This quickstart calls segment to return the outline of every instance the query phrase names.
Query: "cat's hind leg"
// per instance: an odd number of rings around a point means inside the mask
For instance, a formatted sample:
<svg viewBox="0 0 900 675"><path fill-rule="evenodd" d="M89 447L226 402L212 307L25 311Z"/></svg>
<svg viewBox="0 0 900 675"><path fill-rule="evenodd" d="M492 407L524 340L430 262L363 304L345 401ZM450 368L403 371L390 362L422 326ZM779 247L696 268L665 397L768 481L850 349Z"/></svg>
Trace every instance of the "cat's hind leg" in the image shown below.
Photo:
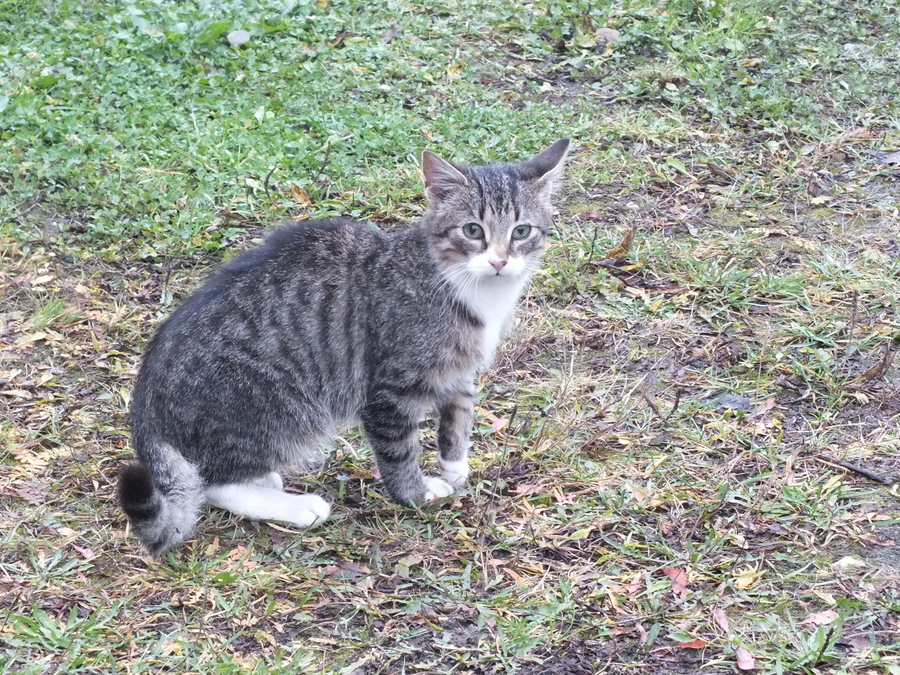
<svg viewBox="0 0 900 675"><path fill-rule="evenodd" d="M210 485L206 487L205 495L207 503L253 520L270 520L291 522L300 527L309 527L327 519L331 511L330 505L317 495L298 495L287 493L273 487L260 485L256 481L268 479L272 482L272 473L251 483L237 483ZM275 475L280 483L280 476Z"/></svg>
<svg viewBox="0 0 900 675"><path fill-rule="evenodd" d="M278 473L273 471L263 475L250 481L249 484L277 490L283 490L283 481L281 475Z"/></svg>

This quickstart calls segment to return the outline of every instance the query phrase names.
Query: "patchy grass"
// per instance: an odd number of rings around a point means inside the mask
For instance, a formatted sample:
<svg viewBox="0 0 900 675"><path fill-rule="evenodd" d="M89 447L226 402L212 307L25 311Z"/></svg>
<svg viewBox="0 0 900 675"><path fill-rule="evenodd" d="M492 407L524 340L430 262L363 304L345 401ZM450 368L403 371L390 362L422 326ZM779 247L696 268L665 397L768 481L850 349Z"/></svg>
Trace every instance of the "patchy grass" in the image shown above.
<svg viewBox="0 0 900 675"><path fill-rule="evenodd" d="M111 672L521 673L734 672L751 665L760 673L899 673L900 669L900 492L900 377L892 359L900 331L900 227L897 165L882 163L900 144L900 19L892 2L636 1L600 6L578 0L532 4L463 0L446 3L256 2L60 2L8 0L0 10L0 673ZM481 383L474 476L466 493L439 507L411 513L389 504L375 483L357 430L346 430L321 474L293 477L291 485L328 496L337 516L307 534L209 512L193 541L159 565L143 557L112 498L117 467L129 454L125 416L138 357L153 328L214 264L281 220L345 213L393 226L422 212L416 157L426 147L472 162L519 158L564 134L577 139L555 241L520 313L519 327ZM250 44L232 49L223 36L234 27L251 31ZM621 33L607 46L604 27Z"/></svg>

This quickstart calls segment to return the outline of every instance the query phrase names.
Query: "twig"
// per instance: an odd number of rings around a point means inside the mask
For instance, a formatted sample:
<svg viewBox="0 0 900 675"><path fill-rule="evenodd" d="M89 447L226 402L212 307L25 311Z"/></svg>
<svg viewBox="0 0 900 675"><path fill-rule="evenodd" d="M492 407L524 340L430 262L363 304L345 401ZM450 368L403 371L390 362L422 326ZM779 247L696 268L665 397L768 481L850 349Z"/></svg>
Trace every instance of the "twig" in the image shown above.
<svg viewBox="0 0 900 675"><path fill-rule="evenodd" d="M891 485L897 481L874 473L857 465L821 455L815 455L814 458L823 463L828 464L842 468L862 476L880 484Z"/></svg>
<svg viewBox="0 0 900 675"><path fill-rule="evenodd" d="M0 631L6 628L7 625L15 607L18 604L19 600L23 593L22 589L19 589L15 597L9 607L3 620L2 624L0 624Z"/></svg>
<svg viewBox="0 0 900 675"><path fill-rule="evenodd" d="M589 256L586 262L582 266L582 271L592 264L596 241L598 236L599 227L595 226L590 248Z"/></svg>
<svg viewBox="0 0 900 675"><path fill-rule="evenodd" d="M816 657L812 662L813 666L817 666L820 662L825 652L828 647L832 637L835 631L835 626L831 625L829 628L822 645Z"/></svg>
<svg viewBox="0 0 900 675"><path fill-rule="evenodd" d="M654 414L665 424L666 419L660 412L656 405L647 392L643 391L642 390L641 394L650 407Z"/></svg>
<svg viewBox="0 0 900 675"><path fill-rule="evenodd" d="M664 423L668 422L668 421L677 410L679 406L681 397L684 390L680 387L676 387L675 398L673 402L672 407L669 412L665 417L663 421Z"/></svg>
<svg viewBox="0 0 900 675"><path fill-rule="evenodd" d="M267 199L271 198L270 197L269 188L268 189L269 180L271 176L277 167L273 166L269 171L266 176L264 182L264 189Z"/></svg>
<svg viewBox="0 0 900 675"><path fill-rule="evenodd" d="M857 318L858 306L858 291L854 289L851 296L852 302L851 315L848 330L847 345L845 350L844 361L846 362L850 355L850 351L853 341L853 335L855 328Z"/></svg>
<svg viewBox="0 0 900 675"><path fill-rule="evenodd" d="M650 407L653 412L660 420L665 425L676 411L679 405L683 390L681 387L677 387L674 401L670 410L667 415L662 415L654 401L646 390L640 392L642 396Z"/></svg>
<svg viewBox="0 0 900 675"><path fill-rule="evenodd" d="M332 145L330 141L329 141L326 147L325 154L322 164L319 169L317 173L313 179L313 182L317 182L319 178L324 171L327 165L330 155Z"/></svg>
<svg viewBox="0 0 900 675"><path fill-rule="evenodd" d="M884 349L882 355L876 363L849 383L849 387L854 387L862 384L868 381L878 379L884 376L893 361L894 355L891 339L884 342Z"/></svg>

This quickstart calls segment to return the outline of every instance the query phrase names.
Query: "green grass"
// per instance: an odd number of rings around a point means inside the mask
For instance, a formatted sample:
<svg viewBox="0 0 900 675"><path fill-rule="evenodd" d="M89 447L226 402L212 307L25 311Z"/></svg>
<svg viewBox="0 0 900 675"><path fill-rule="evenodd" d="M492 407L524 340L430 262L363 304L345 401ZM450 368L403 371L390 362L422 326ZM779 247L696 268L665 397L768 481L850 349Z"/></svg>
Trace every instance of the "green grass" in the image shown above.
<svg viewBox="0 0 900 675"><path fill-rule="evenodd" d="M512 3L477 0L446 2L84 2L0 1L0 673L98 672L523 673L735 672L748 653L758 673L900 673L900 491L900 378L892 358L900 333L900 206L897 167L877 163L877 152L900 148L900 17L890 1L774 3L742 0ZM421 512L398 509L380 493L358 430L346 429L321 473L292 476L290 484L333 501L336 518L306 533L209 512L191 542L158 564L144 557L113 498L116 470L129 455L126 414L138 359L154 328L215 264L285 219L347 214L394 228L419 216L423 205L417 158L426 147L463 162L521 159L563 135L575 139L554 242L520 312L520 324L481 383L473 477L465 494ZM224 36L236 27L251 31L248 45L230 48ZM885 486L834 463L849 462L895 482ZM620 39L607 47L596 30L618 29ZM632 229L635 240L626 253L613 251Z"/></svg>

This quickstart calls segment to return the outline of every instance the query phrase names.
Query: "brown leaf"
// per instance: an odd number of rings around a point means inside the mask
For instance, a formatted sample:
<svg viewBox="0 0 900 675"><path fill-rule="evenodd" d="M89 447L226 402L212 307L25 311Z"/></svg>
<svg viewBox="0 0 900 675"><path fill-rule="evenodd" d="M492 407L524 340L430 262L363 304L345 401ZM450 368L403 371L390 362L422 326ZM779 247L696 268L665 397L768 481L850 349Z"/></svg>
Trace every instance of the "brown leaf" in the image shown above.
<svg viewBox="0 0 900 675"><path fill-rule="evenodd" d="M776 401L774 397L769 399L768 399L755 411L748 416L749 418L753 418L761 416L772 409L776 405Z"/></svg>
<svg viewBox="0 0 900 675"><path fill-rule="evenodd" d="M603 215L595 212L586 212L579 215L580 218L586 220L598 221L602 221L605 219Z"/></svg>
<svg viewBox="0 0 900 675"><path fill-rule="evenodd" d="M684 571L680 568L671 568L663 568L663 573L670 578L672 585L672 591L683 600L688 595L688 581Z"/></svg>
<svg viewBox="0 0 900 675"><path fill-rule="evenodd" d="M306 207L312 204L311 200L307 192L302 188L291 182L291 193L295 202L300 205Z"/></svg>
<svg viewBox="0 0 900 675"><path fill-rule="evenodd" d="M96 553L88 548L83 548L73 544L73 548L86 560L90 560L96 557Z"/></svg>
<svg viewBox="0 0 900 675"><path fill-rule="evenodd" d="M499 418L494 415L490 413L486 413L486 417L490 423L490 426L493 430L498 431L505 427L508 420L503 418Z"/></svg>
<svg viewBox="0 0 900 675"><path fill-rule="evenodd" d="M610 634L614 636L631 634L638 630L634 627L616 627L610 630Z"/></svg>
<svg viewBox="0 0 900 675"><path fill-rule="evenodd" d="M641 590L643 573L642 571L637 571L631 580L625 588L628 595L633 596L637 594Z"/></svg>
<svg viewBox="0 0 900 675"><path fill-rule="evenodd" d="M720 608L714 608L712 611L712 615L715 622L726 634L730 634L730 625L725 611Z"/></svg>
<svg viewBox="0 0 900 675"><path fill-rule="evenodd" d="M710 643L706 640L701 638L696 638L686 642L678 643L676 647L683 649L703 649Z"/></svg>
<svg viewBox="0 0 900 675"><path fill-rule="evenodd" d="M389 43L396 38L399 33L404 29L400 24L392 23L387 31L383 34L382 39L384 42Z"/></svg>
<svg viewBox="0 0 900 675"><path fill-rule="evenodd" d="M872 641L868 638L864 636L860 635L854 637L849 640L849 644L856 650L866 650L872 648Z"/></svg>
<svg viewBox="0 0 900 675"><path fill-rule="evenodd" d="M632 245L636 234L636 228L632 228L625 236L620 244L602 257L606 260L610 260L614 261L625 260Z"/></svg>
<svg viewBox="0 0 900 675"><path fill-rule="evenodd" d="M44 503L47 499L49 495L43 485L35 482L26 482L14 487L14 490L17 495L32 505L39 505Z"/></svg>
<svg viewBox="0 0 900 675"><path fill-rule="evenodd" d="M611 44L617 41L620 37L620 32L614 29L604 27L596 30L595 34L599 39L603 40L605 44Z"/></svg>
<svg viewBox="0 0 900 675"><path fill-rule="evenodd" d="M747 671L755 669L755 660L748 650L742 647L736 650L737 666L740 670Z"/></svg>
<svg viewBox="0 0 900 675"><path fill-rule="evenodd" d="M828 610L821 612L812 612L808 618L801 622L803 624L810 624L820 626L828 625L838 618L838 613L833 610Z"/></svg>

